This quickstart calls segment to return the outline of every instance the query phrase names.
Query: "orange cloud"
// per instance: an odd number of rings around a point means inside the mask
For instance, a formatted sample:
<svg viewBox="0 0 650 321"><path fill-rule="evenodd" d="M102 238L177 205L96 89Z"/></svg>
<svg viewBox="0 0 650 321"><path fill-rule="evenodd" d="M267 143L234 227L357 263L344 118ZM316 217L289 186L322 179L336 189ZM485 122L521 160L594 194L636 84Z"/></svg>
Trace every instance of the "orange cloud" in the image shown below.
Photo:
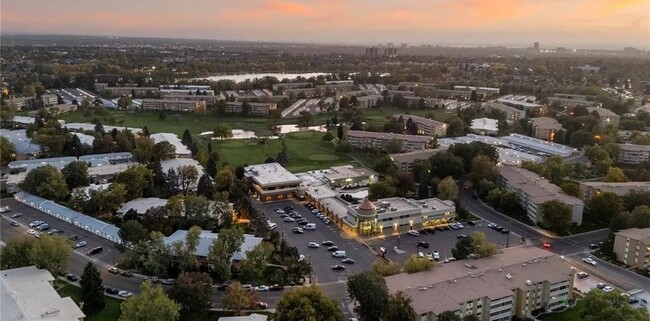
<svg viewBox="0 0 650 321"><path fill-rule="evenodd" d="M265 5L266 9L279 13L284 14L288 14L304 16L311 16L315 13L311 8L306 5L294 2L280 1L270 1Z"/></svg>

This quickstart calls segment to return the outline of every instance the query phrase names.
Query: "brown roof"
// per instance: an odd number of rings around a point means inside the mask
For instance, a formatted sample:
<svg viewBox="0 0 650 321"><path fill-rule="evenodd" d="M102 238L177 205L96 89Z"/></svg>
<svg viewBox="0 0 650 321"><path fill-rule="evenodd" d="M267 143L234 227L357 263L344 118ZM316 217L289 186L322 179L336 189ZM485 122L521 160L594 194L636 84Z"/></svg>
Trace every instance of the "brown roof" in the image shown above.
<svg viewBox="0 0 650 321"><path fill-rule="evenodd" d="M366 197L365 197L362 202L358 209L366 211L376 210L376 206Z"/></svg>

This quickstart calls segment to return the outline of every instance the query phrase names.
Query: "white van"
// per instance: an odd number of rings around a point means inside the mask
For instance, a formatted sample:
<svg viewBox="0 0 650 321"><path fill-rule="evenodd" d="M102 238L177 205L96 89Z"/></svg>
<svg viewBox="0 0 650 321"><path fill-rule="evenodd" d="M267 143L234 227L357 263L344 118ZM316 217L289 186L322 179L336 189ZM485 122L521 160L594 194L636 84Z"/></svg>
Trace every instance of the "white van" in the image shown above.
<svg viewBox="0 0 650 321"><path fill-rule="evenodd" d="M277 223L274 223L269 221L268 224L269 228L272 230L276 228L277 227Z"/></svg>
<svg viewBox="0 0 650 321"><path fill-rule="evenodd" d="M315 223L309 223L307 224L306 224L302 227L306 230L315 230L316 226Z"/></svg>
<svg viewBox="0 0 650 321"><path fill-rule="evenodd" d="M346 257L346 252L344 251L336 251L332 253L332 255L333 257L342 258Z"/></svg>

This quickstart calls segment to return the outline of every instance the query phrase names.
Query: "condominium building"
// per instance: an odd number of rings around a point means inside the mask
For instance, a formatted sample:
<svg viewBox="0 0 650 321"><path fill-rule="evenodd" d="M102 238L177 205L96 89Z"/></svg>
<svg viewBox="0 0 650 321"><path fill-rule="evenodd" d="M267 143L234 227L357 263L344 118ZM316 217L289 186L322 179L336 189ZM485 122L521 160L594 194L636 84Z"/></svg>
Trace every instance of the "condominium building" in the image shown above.
<svg viewBox="0 0 650 321"><path fill-rule="evenodd" d="M377 173L367 168L361 167L356 168L350 165L345 165L341 166L335 166L326 171L323 176L332 188L340 187L363 186L367 186L370 184L377 182L379 177Z"/></svg>
<svg viewBox="0 0 650 321"><path fill-rule="evenodd" d="M453 90L468 91L470 92L474 91L478 94L486 96L499 95L501 89L497 88L485 87L463 86L454 86Z"/></svg>
<svg viewBox="0 0 650 321"><path fill-rule="evenodd" d="M554 141L556 133L563 128L561 124L556 120L552 118L548 117L538 117L536 118L531 118L529 122L530 129L532 134L535 138L542 139L550 141Z"/></svg>
<svg viewBox="0 0 650 321"><path fill-rule="evenodd" d="M182 95L191 94L210 95L212 96L216 94L209 85L162 85L156 90L163 95Z"/></svg>
<svg viewBox="0 0 650 321"><path fill-rule="evenodd" d="M311 87L313 83L307 82L298 82L294 83L283 83L273 84L271 88L275 91L279 91L285 89L291 89L304 88Z"/></svg>
<svg viewBox="0 0 650 321"><path fill-rule="evenodd" d="M200 101L204 101L205 103L214 104L223 99L224 97L220 95L207 95L185 94L177 94L161 93L161 98L168 100L177 100Z"/></svg>
<svg viewBox="0 0 650 321"><path fill-rule="evenodd" d="M617 260L631 267L642 270L650 267L650 228L644 228L642 229L636 228L621 230L615 233L614 250L615 256Z"/></svg>
<svg viewBox="0 0 650 321"><path fill-rule="evenodd" d="M397 87L399 88L403 88L407 90L413 90L417 88L432 89L437 89L436 84L432 83L412 82L399 82Z"/></svg>
<svg viewBox="0 0 650 321"><path fill-rule="evenodd" d="M45 94L41 96L41 97L44 106L53 106L58 104L58 96L54 94Z"/></svg>
<svg viewBox="0 0 650 321"><path fill-rule="evenodd" d="M650 158L650 145L623 144L618 144L619 148L617 156L617 162L623 164L639 164L643 162L647 162Z"/></svg>
<svg viewBox="0 0 650 321"><path fill-rule="evenodd" d="M584 207L584 202L577 198L564 193L558 186L551 183L545 179L534 173L525 169L513 166L501 166L498 181L499 185L509 191L515 192L519 196L519 201L527 216L532 222L537 223L542 221L542 214L540 208L543 203L552 200L558 200L570 206L572 211L572 222L581 226Z"/></svg>
<svg viewBox="0 0 650 321"><path fill-rule="evenodd" d="M279 163L268 163L264 164L252 165L245 167L245 176L249 181L251 193L257 199L264 202L291 199L300 191L300 185L303 181L282 167Z"/></svg>
<svg viewBox="0 0 650 321"><path fill-rule="evenodd" d="M149 136L156 144L165 141L169 143L175 147L175 153L176 157L181 158L191 158L192 154L188 147L184 145L177 135L172 133L156 133Z"/></svg>
<svg viewBox="0 0 650 321"><path fill-rule="evenodd" d="M402 150L408 152L412 151L430 149L433 147L434 141L432 137L426 136L410 135L387 133L378 132L358 131L351 130L347 132L347 140L349 141L353 148L368 149L385 150L386 145L393 140L401 141L402 145Z"/></svg>
<svg viewBox="0 0 650 321"><path fill-rule="evenodd" d="M506 120L508 124L512 124L517 121L526 117L526 112L510 106L495 102L488 102L483 104L484 109L487 111L498 110L506 114Z"/></svg>
<svg viewBox="0 0 650 321"><path fill-rule="evenodd" d="M440 122L435 120L413 115L407 114L397 114L392 116L395 118L400 118L400 117L404 120L405 124L409 119L417 125L417 134L434 137L442 137L446 136L448 126L446 123Z"/></svg>
<svg viewBox="0 0 650 321"><path fill-rule="evenodd" d="M132 96L130 95L141 96L155 94L159 91L157 87L110 87L106 86L101 89L110 93L117 96Z"/></svg>
<svg viewBox="0 0 650 321"><path fill-rule="evenodd" d="M534 102L537 98L534 96L512 95L508 95L497 99L497 102L522 110L524 110L530 115L536 115L540 116L545 114L546 110L546 106Z"/></svg>
<svg viewBox="0 0 650 321"><path fill-rule="evenodd" d="M54 283L55 279L50 272L44 269L39 269L34 266L24 267L0 271L1 275L0 287L2 312L2 320L64 320L68 321L77 320L82 321L85 317L85 315L76 303L69 297L61 297L54 287Z"/></svg>
<svg viewBox="0 0 650 321"><path fill-rule="evenodd" d="M611 125L618 126L620 121L621 117L612 111L608 109L600 107L587 107L588 113L596 113L600 121L601 126L606 127L604 126Z"/></svg>
<svg viewBox="0 0 650 321"><path fill-rule="evenodd" d="M420 107L420 104L423 103L425 108L435 108L440 106L444 104L444 100L436 98L428 98L416 96L403 96L403 98L406 102L408 106L412 108L416 108Z"/></svg>
<svg viewBox="0 0 650 321"><path fill-rule="evenodd" d="M173 111L194 112L197 108L206 108L206 102L204 101L180 100L170 99L142 99L142 110L162 110Z"/></svg>
<svg viewBox="0 0 650 321"><path fill-rule="evenodd" d="M358 101L357 107L360 108L365 108L363 109L374 107L381 101L383 97L380 95L371 94L373 95L359 96L357 98L357 103Z"/></svg>
<svg viewBox="0 0 650 321"><path fill-rule="evenodd" d="M273 111L277 109L277 103L261 103L249 102L248 104L250 108L248 111L249 115L263 116L267 116ZM227 102L225 112L228 113L242 114L244 110L243 109L243 102L239 101L240 102Z"/></svg>
<svg viewBox="0 0 650 321"><path fill-rule="evenodd" d="M13 98L8 100L8 105L13 107L17 109L15 110L20 110L24 108L30 108L32 104L33 100L33 97L16 97L18 98Z"/></svg>
<svg viewBox="0 0 650 321"><path fill-rule="evenodd" d="M598 182L589 181L585 182L581 182L580 184L583 190L583 199L586 203L592 198L597 195L606 192L613 193L619 196L623 196L634 190L641 192L646 192L650 191L650 182Z"/></svg>
<svg viewBox="0 0 650 321"><path fill-rule="evenodd" d="M425 150L420 150L404 153L391 154L389 155L397 167L398 171L403 174L412 174L412 163L416 160L422 160L427 159L437 153L442 152L448 149L445 147L438 147L440 148Z"/></svg>
<svg viewBox="0 0 650 321"><path fill-rule="evenodd" d="M469 261L455 261L438 265L432 270L412 274L402 273L384 278L390 293L401 291L412 300L412 306L416 313L418 321L435 321L442 312L451 311L461 318L470 315L476 315L480 321L508 321L515 317L521 319L530 318L539 311L549 311L568 306L573 296L574 271L558 256L535 247L506 248L500 253L492 257Z"/></svg>
<svg viewBox="0 0 650 321"><path fill-rule="evenodd" d="M318 90L315 88L291 88L289 89L283 89L282 92L283 95L291 96L292 95L298 97L303 94L306 98L309 98L314 96L318 93L323 95L324 91Z"/></svg>
<svg viewBox="0 0 650 321"><path fill-rule="evenodd" d="M473 119L470 127L471 131L477 134L482 135L489 135L493 136L497 134L499 128L497 119L483 118L479 118L477 119Z"/></svg>
<svg viewBox="0 0 650 321"><path fill-rule="evenodd" d="M455 217L455 205L453 201L434 198L419 200L395 197L382 199L372 202L365 198L360 205L349 205L347 215L353 223L359 235L366 235L381 234L385 232L398 232L405 229L412 230L417 230L423 227L433 226L448 223L451 219Z"/></svg>

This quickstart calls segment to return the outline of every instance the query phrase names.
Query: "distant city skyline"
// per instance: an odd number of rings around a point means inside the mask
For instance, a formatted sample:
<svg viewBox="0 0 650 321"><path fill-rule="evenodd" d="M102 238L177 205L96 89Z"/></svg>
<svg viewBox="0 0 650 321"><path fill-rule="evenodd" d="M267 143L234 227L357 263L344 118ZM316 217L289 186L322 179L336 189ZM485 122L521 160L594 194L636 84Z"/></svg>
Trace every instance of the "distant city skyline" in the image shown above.
<svg viewBox="0 0 650 321"><path fill-rule="evenodd" d="M248 0L240 2L217 0L191 0L183 1L161 0L113 1L109 3L83 0L7 0L2 2L1 29L3 33L59 34L140 37L153 37L228 40L355 44L365 45L393 43L398 46L402 43L412 44L533 46L533 42L539 42L542 49L560 46L590 49L620 49L629 46L650 50L650 0L433 0L429 1L413 0Z"/></svg>

